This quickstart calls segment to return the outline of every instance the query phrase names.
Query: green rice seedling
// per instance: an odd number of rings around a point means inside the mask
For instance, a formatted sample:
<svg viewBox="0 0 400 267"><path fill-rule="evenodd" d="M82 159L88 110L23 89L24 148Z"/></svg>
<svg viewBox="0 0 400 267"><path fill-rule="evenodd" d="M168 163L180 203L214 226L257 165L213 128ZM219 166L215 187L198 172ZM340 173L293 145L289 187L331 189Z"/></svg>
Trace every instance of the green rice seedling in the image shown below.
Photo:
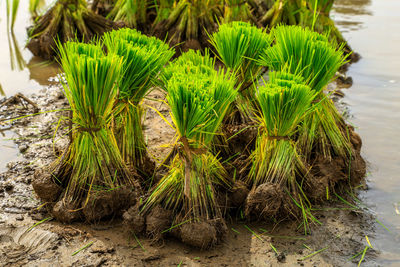
<svg viewBox="0 0 400 267"><path fill-rule="evenodd" d="M289 0L272 0L273 4L268 9L262 16L259 23L271 29L280 24L291 25L298 25L304 27L308 27L317 32L327 34L330 40L339 44L344 44L346 53L350 53L352 49L348 45L340 32L335 25L329 14L332 8L334 0L309 0L305 1Z"/></svg>
<svg viewBox="0 0 400 267"><path fill-rule="evenodd" d="M174 157L167 173L154 188L144 206L144 211L147 211L159 203L165 208L172 210L179 221L190 219L197 220L203 220L217 218L221 218L221 212L217 200L217 188L222 187L229 188L230 184L226 171L216 156L211 153L209 149L212 141L217 134L225 114L234 100L237 93L234 87L234 80L228 75L221 72L214 71L213 75L204 74L200 70L196 73L182 74L175 74L168 82L167 87L168 91L167 100L171 110L171 117L177 133L177 146L179 151Z"/></svg>
<svg viewBox="0 0 400 267"><path fill-rule="evenodd" d="M35 56L39 56L48 59L52 59L57 53L56 48L57 50L56 40L59 40L64 43L70 40L82 40L86 42L114 28L115 24L101 16L96 14L91 10L87 8L87 2L84 0L57 0L52 4L44 14L39 16L35 19L33 27L28 31L29 40L27 47Z"/></svg>
<svg viewBox="0 0 400 267"><path fill-rule="evenodd" d="M154 37L148 37L133 29L126 28L117 31L113 31L105 34L104 38L104 42L109 54L114 54L123 58L123 67L124 71L123 76L119 85L119 99L115 109L115 119L116 123L115 127L118 140L120 140L119 145L123 158L129 165L134 166L141 171L151 171L145 169L146 161L148 161L142 127L144 116L144 109L141 103L143 99L154 84L158 74L163 66L168 62L175 52L166 44L160 40Z"/></svg>
<svg viewBox="0 0 400 267"><path fill-rule="evenodd" d="M307 235L309 231L309 223L314 222L319 223L317 219L311 214L310 203L307 196L303 190L303 184L308 175L308 169L305 159L301 154L296 141L302 120L312 111L312 102L316 95L310 87L304 84L302 77L285 72L269 72L269 82L258 88L257 99L260 110L258 117L259 127L255 147L250 156L251 166L246 182L254 187L246 200L245 212L247 216L255 215L265 218L273 218L285 213L303 220L302 224ZM256 197L259 193L263 195L263 201Z"/></svg>
<svg viewBox="0 0 400 267"><path fill-rule="evenodd" d="M233 0L226 0L224 4L225 4L224 12L224 16L223 18L224 22L240 21L244 21L251 22L255 24L257 24L257 20L251 11L250 3L247 2L249 1Z"/></svg>
<svg viewBox="0 0 400 267"><path fill-rule="evenodd" d="M158 0L154 1L154 7L156 11L156 17L154 20L153 25L157 25L166 20L169 16L174 7L175 0Z"/></svg>
<svg viewBox="0 0 400 267"><path fill-rule="evenodd" d="M305 175L307 171L305 164L297 150L295 138L301 122L307 114L314 98L315 94L310 87L303 84L301 77L289 73L279 72L270 72L270 81L263 86L258 88L257 99L261 111L258 119L260 125L255 148L251 156L252 166L248 177L247 182L255 186L265 183L279 184L292 190L296 190L296 175Z"/></svg>
<svg viewBox="0 0 400 267"><path fill-rule="evenodd" d="M60 63L65 73L66 83L63 83L64 91L72 111L72 140L65 157L61 158L63 170L57 174L56 180L67 188L62 200L69 208L77 210L85 208L90 203L89 198L95 198L99 190L111 191L124 186L136 189L136 182L127 169L118 148L117 141L110 126L113 120L114 108L118 92L117 87L121 78L123 59L115 55L104 55L102 48L99 44L86 44L74 42L68 42L63 46L59 43Z"/></svg>
<svg viewBox="0 0 400 267"><path fill-rule="evenodd" d="M167 86L168 82L174 74L187 73L187 74L192 73L196 73L199 71L204 74L209 75L213 75L215 68L215 59L211 57L208 49L204 49L204 57L201 52L197 50L197 51L190 49L190 50L182 54L177 58L168 64L162 71L161 78L162 82L162 86L167 92Z"/></svg>
<svg viewBox="0 0 400 267"><path fill-rule="evenodd" d="M147 18L147 14L149 1L145 0L117 0L115 3L113 8L107 16L108 19L115 21L120 21L124 22L126 27L132 27L136 28L145 26L148 22Z"/></svg>
<svg viewBox="0 0 400 267"><path fill-rule="evenodd" d="M272 31L275 38L275 45L264 50L264 53L260 57L260 64L278 71L284 68L291 73L301 75L309 86L318 94L313 106L313 111L304 118L303 125L299 140L299 146L304 150L304 154L309 157L313 148L317 146L319 151L326 157L330 158L334 154L338 155L342 157L347 157L350 148L350 144L345 132L345 124L343 120L331 100L324 94L323 90L332 79L337 71L345 62L345 57L343 57L342 46L337 47L329 42L326 35L322 35L314 32L308 29L304 29L299 26L278 26Z"/></svg>
<svg viewBox="0 0 400 267"><path fill-rule="evenodd" d="M29 10L34 19L35 18L39 15L39 14L41 10L45 5L45 1L43 0L30 0L29 3Z"/></svg>
<svg viewBox="0 0 400 267"><path fill-rule="evenodd" d="M223 17L223 3L219 0L211 0L207 1L199 0L175 0L173 4L172 9L166 19L161 21L154 25L154 31L156 35L163 38L167 37L172 45L178 45L186 42L186 46L189 48L199 49L201 44L206 45L207 43L207 32L213 32L216 28L218 21L218 19Z"/></svg>
<svg viewBox="0 0 400 267"><path fill-rule="evenodd" d="M10 30L12 31L14 28L15 23L18 11L19 5L20 0L12 0L12 3L11 0L6 0L6 6L7 24L7 31Z"/></svg>
<svg viewBox="0 0 400 267"><path fill-rule="evenodd" d="M265 31L245 22L237 21L220 25L218 31L210 36L210 42L215 49L218 57L231 72L236 74L239 88L239 90L243 95L247 89L252 88L253 83L259 80L262 73L262 67L256 62L262 52L270 46L272 39ZM254 94L248 93L249 96L254 97Z"/></svg>

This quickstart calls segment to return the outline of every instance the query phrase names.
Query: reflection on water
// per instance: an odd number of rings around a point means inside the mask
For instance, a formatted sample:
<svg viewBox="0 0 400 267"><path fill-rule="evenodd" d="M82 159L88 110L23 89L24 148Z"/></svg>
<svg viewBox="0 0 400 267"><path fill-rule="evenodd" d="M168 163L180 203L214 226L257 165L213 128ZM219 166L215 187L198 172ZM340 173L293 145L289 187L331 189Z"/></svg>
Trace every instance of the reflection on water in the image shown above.
<svg viewBox="0 0 400 267"><path fill-rule="evenodd" d="M26 94L34 93L41 89L43 85L49 84L47 80L51 77L57 76L58 68L56 64L39 64L38 59L33 59L31 52L24 48L27 40L27 28L31 23L31 18L29 10L29 5L30 1L25 0L20 2L18 12L15 23L13 32L8 31L6 15L7 11L4 1L0 1L0 89L0 95L5 95L9 96L19 92ZM51 2L50 0L46 1L42 0L38 2Z"/></svg>
<svg viewBox="0 0 400 267"><path fill-rule="evenodd" d="M371 0L336 0L335 3L332 14L335 20L336 25L338 25L343 33L360 29L363 27L364 17L362 16L368 16L372 15L372 11L370 7L371 4Z"/></svg>
<svg viewBox="0 0 400 267"><path fill-rule="evenodd" d="M26 67L26 63L21 53L21 51L17 41L13 30L9 33L7 33L7 36L9 47L10 60L11 70L16 70L16 69L20 71L24 69Z"/></svg>
<svg viewBox="0 0 400 267"><path fill-rule="evenodd" d="M376 224L376 231L370 234L372 245L382 252L378 256L378 264L385 266L400 266L400 215L396 211L396 204L400 202L400 95L400 53L399 49L400 37L400 17L398 13L400 9L400 0L337 0L333 15L338 26L353 49L361 54L362 58L359 62L351 66L348 73L354 80L353 87L346 92L345 101L350 105L350 111L353 115L352 123L357 126L363 141L363 154L370 164L370 174L368 178L369 190L362 195L364 201L376 215L377 219L385 225L391 232Z"/></svg>

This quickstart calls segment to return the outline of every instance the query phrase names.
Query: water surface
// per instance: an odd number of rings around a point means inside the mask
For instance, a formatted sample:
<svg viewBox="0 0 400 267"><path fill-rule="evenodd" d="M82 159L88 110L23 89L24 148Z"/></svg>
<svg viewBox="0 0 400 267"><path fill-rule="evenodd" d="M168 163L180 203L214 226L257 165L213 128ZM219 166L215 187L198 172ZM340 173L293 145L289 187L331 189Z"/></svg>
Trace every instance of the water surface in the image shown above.
<svg viewBox="0 0 400 267"><path fill-rule="evenodd" d="M334 17L338 26L354 50L361 54L362 58L358 63L351 65L347 74L353 78L354 84L346 93L344 100L349 106L352 116L351 121L356 127L363 140L363 155L369 163L368 190L362 194L362 199L376 215L378 220L386 226L391 232L387 231L377 223L376 232L371 234L370 238L373 246L382 251L378 257L378 263L384 265L400 266L400 215L396 211L397 204L400 211L400 53L400 0L337 0L335 6Z"/></svg>

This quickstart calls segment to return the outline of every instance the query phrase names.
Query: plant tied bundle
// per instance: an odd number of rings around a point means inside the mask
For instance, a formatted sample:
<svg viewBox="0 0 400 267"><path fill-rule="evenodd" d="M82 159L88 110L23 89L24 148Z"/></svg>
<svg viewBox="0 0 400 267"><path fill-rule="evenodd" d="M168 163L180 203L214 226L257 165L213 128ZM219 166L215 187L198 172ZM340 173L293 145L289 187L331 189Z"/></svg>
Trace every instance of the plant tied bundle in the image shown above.
<svg viewBox="0 0 400 267"><path fill-rule="evenodd" d="M204 56L198 49L197 51L190 49L189 51L182 53L179 57L175 59L171 62L165 67L163 69L161 74L162 86L165 91L167 91L168 82L174 74L179 73L190 75L200 73L207 76L212 76L215 72L215 58L211 57L208 49L204 49Z"/></svg>
<svg viewBox="0 0 400 267"><path fill-rule="evenodd" d="M350 145L349 141L346 136L346 127L344 122L331 100L324 94L323 90L333 78L338 69L345 63L345 58L342 51L343 45L338 47L327 40L327 36L316 33L298 26L278 26L272 32L275 39L275 43L272 47L265 49L260 58L260 64L276 71L286 68L291 74L301 75L306 83L318 94L313 104L314 108L312 112L304 119L303 128L299 142L306 156L310 157L312 149L317 146L320 153L329 158L335 155L345 158L349 155Z"/></svg>
<svg viewBox="0 0 400 267"><path fill-rule="evenodd" d="M175 223L190 221L193 227L209 223L213 220L223 218L217 192L220 187L229 188L230 184L226 171L216 156L210 152L210 145L218 131L225 115L236 95L234 88L234 80L226 74L214 70L211 74L205 74L198 68L191 73L175 73L168 81L167 88L168 92L167 100L170 107L173 124L177 132L177 140L178 152L173 159L167 173L154 188L146 202L144 209L145 213L159 205L166 209L174 211ZM196 246L207 247L213 244L216 240L212 238L210 240L198 243L189 241L186 242ZM194 65L188 64L181 69L192 67ZM186 235L182 232L180 237L184 240ZM188 226L183 226L182 231Z"/></svg>
<svg viewBox="0 0 400 267"><path fill-rule="evenodd" d="M202 47L207 45L207 32L213 32L217 27L218 19L223 17L223 6L221 0L211 0L207 1L201 0L176 0L173 4L172 9L165 20L158 19L154 28L154 33L162 38L167 37L172 45L176 45L184 43L184 51L190 48L195 49L201 49Z"/></svg>
<svg viewBox="0 0 400 267"><path fill-rule="evenodd" d="M231 72L237 75L238 84L240 87L239 91L243 92L259 79L262 73L262 66L256 63L263 50L268 48L272 42L270 35L264 30L256 27L248 23L239 21L219 25L219 30L210 36L210 42L215 49L218 57Z"/></svg>
<svg viewBox="0 0 400 267"><path fill-rule="evenodd" d="M135 28L142 27L146 26L147 22L148 0L116 0L113 8L107 16L107 18L116 22L121 21L128 27Z"/></svg>
<svg viewBox="0 0 400 267"><path fill-rule="evenodd" d="M257 24L258 23L256 17L252 14L251 9L250 3L248 3L252 1L240 0L228 0L224 1L224 19L223 17L224 22L241 21L250 21L255 24Z"/></svg>
<svg viewBox="0 0 400 267"><path fill-rule="evenodd" d="M147 157L146 144L144 139L142 126L144 117L144 109L141 104L143 99L155 83L158 74L162 68L170 59L173 56L174 52L169 46L160 40L154 37L148 37L133 29L126 28L106 33L104 37L104 42L109 54L119 56L123 59L122 66L123 72L121 81L119 84L119 98L115 108L116 134L119 141L119 145L124 161L135 168L142 173L146 173L150 175L152 171L148 167L149 158Z"/></svg>
<svg viewBox="0 0 400 267"><path fill-rule="evenodd" d="M303 194L302 185L308 171L307 165L298 148L296 139L302 120L310 111L311 103L315 96L315 92L308 86L304 84L302 77L285 72L269 72L269 82L258 88L257 99L260 110L258 117L259 125L255 148L250 156L251 168L245 183L252 185L252 189L247 197L245 205L245 216L269 219L286 214L298 217L299 211L296 206L302 210L302 216L305 221L311 215L304 206L308 203L307 196Z"/></svg>
<svg viewBox="0 0 400 267"><path fill-rule="evenodd" d="M77 38L86 42L116 27L113 22L95 13L87 8L87 4L85 0L57 0L48 10L47 12L36 19L33 27L29 31L29 41L27 45L28 49L36 56L42 57L46 59L51 59L57 54L56 47L57 49L56 41L60 39L63 43Z"/></svg>
<svg viewBox="0 0 400 267"><path fill-rule="evenodd" d="M268 83L258 88L257 99L260 108L259 121L259 132L256 143L256 147L251 156L252 166L247 182L256 186L266 182L273 183L290 187L295 187L295 178L297 173L304 175L306 171L305 165L300 157L296 147L295 135L298 131L301 122L306 115L308 110L315 95L309 86L305 85L301 77L285 72L269 72L270 79Z"/></svg>
<svg viewBox="0 0 400 267"><path fill-rule="evenodd" d="M59 159L58 166L52 175L55 182L60 186L65 188L64 193L54 207L52 211L53 215L61 221L68 222L84 218L90 221L95 221L105 217L113 216L122 209L132 204L133 198L139 192L140 188L135 179L127 170L118 148L116 139L110 126L113 118L115 101L118 93L117 87L121 78L122 58L114 55L104 55L101 45L68 42L63 46L59 43L60 63L65 73L64 91L72 111L72 140L63 157Z"/></svg>
<svg viewBox="0 0 400 267"><path fill-rule="evenodd" d="M272 5L260 19L261 24L272 29L280 24L291 25L297 25L303 27L307 27L319 33L325 33L330 40L331 41L341 45L345 46L346 53L350 53L351 49L329 15L333 5L334 0L309 0L305 1L289 0L274 0Z"/></svg>

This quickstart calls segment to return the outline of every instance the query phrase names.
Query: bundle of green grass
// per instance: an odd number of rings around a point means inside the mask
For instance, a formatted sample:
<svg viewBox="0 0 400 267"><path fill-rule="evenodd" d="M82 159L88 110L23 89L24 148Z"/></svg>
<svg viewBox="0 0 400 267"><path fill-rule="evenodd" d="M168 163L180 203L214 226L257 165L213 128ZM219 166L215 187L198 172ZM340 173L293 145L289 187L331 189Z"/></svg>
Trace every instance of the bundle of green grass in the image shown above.
<svg viewBox="0 0 400 267"><path fill-rule="evenodd" d="M77 38L86 42L100 36L104 33L116 27L116 25L111 21L95 13L87 7L87 2L84 0L57 0L47 11L47 12L35 19L34 26L28 31L29 41L26 47L36 56L42 57L46 59L52 59L57 53L57 48L56 41L66 42L69 40L74 40Z"/></svg>
<svg viewBox="0 0 400 267"><path fill-rule="evenodd" d="M118 100L115 107L115 134L117 138L120 150L125 163L145 178L153 174L154 166L147 154L146 145L143 133L143 123L145 111L142 104L144 98L156 83L158 74L162 68L170 59L174 55L174 50L169 48L169 46L160 40L154 37L148 37L133 29L123 28L125 29L115 30L104 35L104 43L109 54L114 54L123 58L123 76L119 85L119 91Z"/></svg>
<svg viewBox="0 0 400 267"><path fill-rule="evenodd" d="M249 217L256 216L257 218L268 219L285 215L297 215L296 204L306 213L307 209L302 206L307 205L308 197L303 195L302 183L308 172L307 165L298 147L296 139L301 123L311 110L311 104L314 98L315 94L310 87L304 84L302 77L285 72L270 72L268 83L258 88L257 99L260 109L258 120L258 133L255 148L250 156L251 164L251 170L245 181L252 189L247 197L245 205L245 215Z"/></svg>
<svg viewBox="0 0 400 267"><path fill-rule="evenodd" d="M63 46L59 46L61 65L65 73L64 91L69 103L72 112L70 133L72 139L63 156L56 160L47 172L36 174L33 186L38 195L48 206L51 210L52 215L60 221L65 222L80 220L96 221L118 215L123 210L134 204L141 193L141 189L135 176L128 170L120 153L112 127L119 85L122 77L123 58L112 54L105 55L102 48L101 44L87 44L75 42L68 42Z"/></svg>
<svg viewBox="0 0 400 267"><path fill-rule="evenodd" d="M266 33L265 29L261 29L246 22L236 21L229 23L220 25L218 31L210 36L210 42L215 50L217 58L221 61L228 72L235 76L237 81L236 86L239 92L235 101L235 105L224 120L223 129L224 134L217 137L215 141L216 149L220 150L223 157L227 159L235 155L239 155L239 158L243 157L243 160L248 157L252 148L251 143L255 136L256 132L256 127L252 127L254 118L254 112L257 108L257 104L255 96L256 92L256 86L266 69L257 62L262 52L270 46L272 42L270 35Z"/></svg>
<svg viewBox="0 0 400 267"><path fill-rule="evenodd" d="M191 68L190 72L180 71L174 72L167 82L167 102L171 110L172 121L177 137L175 145L177 152L170 162L166 174L154 186L150 191L141 211L145 217L145 231L154 238L158 238L167 233L172 233L186 243L203 249L212 246L221 240L226 231L226 227L223 218L225 206L222 200L224 193L230 186L231 182L225 169L219 160L218 155L214 155L211 150L212 141L219 131L221 123L226 113L236 96L234 81L229 75L213 70L205 73L199 64L197 69L194 64L188 61L187 65L180 65L177 69L183 70ZM190 55L198 58L195 53ZM142 225L139 230L144 230Z"/></svg>
<svg viewBox="0 0 400 267"><path fill-rule="evenodd" d="M222 1L218 0L202 1L204 0L175 0L169 13L168 16L164 15L166 18L157 18L156 24L154 26L154 34L162 38L168 38L171 45L183 45L183 50L185 51L189 49L200 49L208 45L208 36L207 32L214 32L218 25L219 19L223 17L223 5ZM166 9L161 9L159 10L163 11Z"/></svg>
<svg viewBox="0 0 400 267"><path fill-rule="evenodd" d="M324 91L328 83L332 81L336 72L345 61L342 51L342 46L338 47L328 41L328 37L297 26L278 26L272 32L274 39L274 45L266 49L260 58L260 63L275 71L270 74L268 90L261 88L257 97L260 108L260 127L255 149L251 157L252 165L249 176L246 182L253 186L253 191L249 194L246 204L246 214L251 215L261 215L265 218L278 214L299 217L299 213L305 221L309 220L316 221L310 212L311 204L325 200L339 191L352 185L358 184L365 174L365 164L360 155L361 140L345 122L333 103ZM294 104L301 99L299 95L293 100L285 96L294 89L293 85L307 87L313 97L302 104L303 108L309 106L308 111L285 111L295 108ZM280 88L290 86L291 90L284 89L280 96L286 105L279 106L270 100L272 84L278 84ZM279 125L281 119L286 125ZM274 115L277 111L280 118ZM282 70L288 73L283 74Z"/></svg>
<svg viewBox="0 0 400 267"><path fill-rule="evenodd" d="M333 20L329 16L333 6L334 0L309 0L305 1L287 0L274 0L273 3L266 12L260 19L261 24L271 29L280 24L291 25L297 25L299 26L313 28L314 31L321 33L328 33L329 39L332 41L345 46L345 52L349 53L352 51L342 35L335 25Z"/></svg>
<svg viewBox="0 0 400 267"><path fill-rule="evenodd" d="M112 9L107 16L107 18L116 22L122 21L126 27L144 29L148 24L148 14L149 2L145 0L117 0L114 5Z"/></svg>

